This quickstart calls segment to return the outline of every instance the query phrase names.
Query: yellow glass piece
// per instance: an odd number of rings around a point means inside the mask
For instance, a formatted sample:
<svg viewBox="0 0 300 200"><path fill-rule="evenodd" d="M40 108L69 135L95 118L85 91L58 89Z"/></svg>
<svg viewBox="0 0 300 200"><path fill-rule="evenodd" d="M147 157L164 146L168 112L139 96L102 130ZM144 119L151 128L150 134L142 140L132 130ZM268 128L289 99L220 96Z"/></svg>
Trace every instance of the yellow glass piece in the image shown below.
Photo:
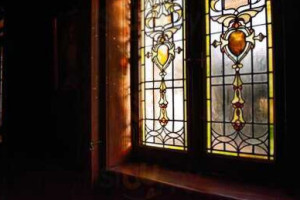
<svg viewBox="0 0 300 200"><path fill-rule="evenodd" d="M157 144L149 143L144 144L147 146L154 147L161 148L164 146L161 144Z"/></svg>
<svg viewBox="0 0 300 200"><path fill-rule="evenodd" d="M239 87L237 86L242 86L243 84L242 79L241 81L241 77L238 73L235 77L233 84L233 85Z"/></svg>
<svg viewBox="0 0 300 200"><path fill-rule="evenodd" d="M272 22L272 18L271 15L272 17L271 10L271 1L267 1L267 22L270 23Z"/></svg>
<svg viewBox="0 0 300 200"><path fill-rule="evenodd" d="M210 66L210 57L207 57L206 60L206 67L207 77L210 77L210 71L211 73L210 69L211 71Z"/></svg>
<svg viewBox="0 0 300 200"><path fill-rule="evenodd" d="M185 135L185 145L187 148L188 144L188 128L186 128ZM188 125L186 121L185 123L185 127L188 127ZM186 106L186 104L184 105ZM184 107L186 108L188 107ZM185 110L186 110L187 109L185 109ZM187 121L187 118L186 119Z"/></svg>
<svg viewBox="0 0 300 200"><path fill-rule="evenodd" d="M274 124L274 101L275 100L271 99L269 101L270 106L269 104L270 108L270 123L273 124Z"/></svg>
<svg viewBox="0 0 300 200"><path fill-rule="evenodd" d="M167 149L178 150L184 150L184 147L174 146L165 145L166 150Z"/></svg>
<svg viewBox="0 0 300 200"><path fill-rule="evenodd" d="M207 123L207 148L210 149L211 147L211 123L209 123L211 122Z"/></svg>
<svg viewBox="0 0 300 200"><path fill-rule="evenodd" d="M177 11L178 15L179 15L185 17L185 13L184 16L182 15L182 11L180 10ZM176 10L172 9L172 13L173 12ZM171 20L170 22L172 22ZM170 15L170 17L171 17L171 16Z"/></svg>
<svg viewBox="0 0 300 200"><path fill-rule="evenodd" d="M243 112L242 109L238 108L239 109L235 109L234 112L234 116L232 120L232 122L238 122L238 121L243 124L244 122L245 124L245 121L243 117L242 112ZM239 116L238 113L241 113Z"/></svg>
<svg viewBox="0 0 300 200"><path fill-rule="evenodd" d="M269 132L270 136L270 155L272 155L273 157L275 149L274 146L275 146L274 143L274 125L271 125L270 128L270 134Z"/></svg>
<svg viewBox="0 0 300 200"><path fill-rule="evenodd" d="M207 116L207 120L210 121L211 121L211 101L209 100L207 100L207 111L208 109Z"/></svg>
<svg viewBox="0 0 300 200"><path fill-rule="evenodd" d="M273 64L273 50L271 47L269 50L269 72L273 72L274 67Z"/></svg>
<svg viewBox="0 0 300 200"><path fill-rule="evenodd" d="M141 25L141 29L144 30L145 28L145 22L144 17L144 13L142 13L143 17L142 15Z"/></svg>
<svg viewBox="0 0 300 200"><path fill-rule="evenodd" d="M273 73L269 73L269 97L272 98L274 97L274 77Z"/></svg>
<svg viewBox="0 0 300 200"><path fill-rule="evenodd" d="M206 0L205 11L206 14L210 13L209 12L209 0Z"/></svg>
<svg viewBox="0 0 300 200"><path fill-rule="evenodd" d="M186 68L187 70L186 66L186 62L184 62L184 81L185 79L184 84L184 99L187 99L187 86L186 81L187 76L187 72Z"/></svg>
<svg viewBox="0 0 300 200"><path fill-rule="evenodd" d="M230 152L218 151L215 150L211 152L214 154L224 155L231 156L238 156L238 154L233 152Z"/></svg>
<svg viewBox="0 0 300 200"><path fill-rule="evenodd" d="M210 19L209 14L206 14L206 33L209 34L210 32L210 20L209 22Z"/></svg>
<svg viewBox="0 0 300 200"><path fill-rule="evenodd" d="M167 149L178 150L184 150L184 147L174 146L166 145L164 146L160 144L152 144L146 143L146 146L154 147L158 148L162 148L163 147Z"/></svg>
<svg viewBox="0 0 300 200"><path fill-rule="evenodd" d="M211 152L214 154L229 156L233 156L235 157L239 156L244 158L248 158L261 159L267 160L269 159L268 156L259 155L243 154L244 153L239 154L234 152L227 152L214 150L214 151Z"/></svg>
<svg viewBox="0 0 300 200"><path fill-rule="evenodd" d="M143 30L141 33L140 43L140 47L144 47L145 45L145 33Z"/></svg>
<svg viewBox="0 0 300 200"><path fill-rule="evenodd" d="M185 109L184 109L185 111L184 116L185 114L185 119L187 119L187 103L185 101L184 105ZM186 125L186 127L187 127L187 126Z"/></svg>
<svg viewBox="0 0 300 200"><path fill-rule="evenodd" d="M163 81L160 86L160 90L163 91L167 89L167 87L165 83L165 81Z"/></svg>
<svg viewBox="0 0 300 200"><path fill-rule="evenodd" d="M272 32L272 26L270 23L268 26L268 47L273 47L273 43Z"/></svg>
<svg viewBox="0 0 300 200"><path fill-rule="evenodd" d="M183 5L183 20L187 19L186 18L186 14L185 5ZM186 31L183 31L183 35L185 39L186 37ZM187 24L183 23L184 30L186 30L186 25ZM186 48L186 45L183 46Z"/></svg>
<svg viewBox="0 0 300 200"><path fill-rule="evenodd" d="M242 99L242 94L240 90L235 90L234 95L234 99L232 100L232 104L241 103L239 104L244 104L245 102L243 98Z"/></svg>
<svg viewBox="0 0 300 200"><path fill-rule="evenodd" d="M144 90L145 84L143 84L145 83L141 84L140 97L142 102L143 101L145 100L145 94Z"/></svg>
<svg viewBox="0 0 300 200"><path fill-rule="evenodd" d="M141 0L141 11L143 11L144 11L145 7L144 9L145 2L144 4L144 0ZM142 12L142 13L143 13L144 12Z"/></svg>
<svg viewBox="0 0 300 200"><path fill-rule="evenodd" d="M209 78L207 78L207 99L211 99L211 94L210 83L211 79Z"/></svg>
<svg viewBox="0 0 300 200"><path fill-rule="evenodd" d="M140 67L140 75L139 79L140 77L140 82L144 82L145 80L144 73L145 75L145 66L141 66L143 67Z"/></svg>
<svg viewBox="0 0 300 200"><path fill-rule="evenodd" d="M240 157L248 158L259 159L268 160L269 159L268 156L255 155L245 154L239 154Z"/></svg>
<svg viewBox="0 0 300 200"><path fill-rule="evenodd" d="M273 156L274 154L275 150L275 146L274 141L275 141L274 134L274 98L274 76L273 72L274 68L273 55L273 48L269 48L272 47L273 47L273 38L272 25L270 24L268 26L268 33L269 59L269 73L270 71L269 78L269 97L271 98L269 101L269 110L270 114L269 119L271 124L269 128L270 132L269 134L270 136L270 155ZM267 6L267 22L269 23L273 22L272 21L271 1L269 0L266 2ZM275 160L273 159L275 158L271 157L271 160Z"/></svg>
<svg viewBox="0 0 300 200"><path fill-rule="evenodd" d="M183 16L182 14L184 21L186 18L186 14L185 5L183 5ZM185 23L184 24L185 26Z"/></svg>
<svg viewBox="0 0 300 200"><path fill-rule="evenodd" d="M210 35L209 37L210 31L210 26L209 7L209 0L206 0L206 35L207 33L206 42L206 69L207 77L210 77L211 70L210 61ZM210 149L211 147L211 122L210 124L211 118L211 103L210 98L211 100L211 83L210 85L211 79L209 78L207 78L207 101L207 121L209 121L207 124L207 148Z"/></svg>
<svg viewBox="0 0 300 200"><path fill-rule="evenodd" d="M188 78L187 77L187 73L186 62L184 62L184 79ZM186 80L184 83L186 84Z"/></svg>
<svg viewBox="0 0 300 200"><path fill-rule="evenodd" d="M140 92L141 103L140 101L141 110L140 114L141 116L141 120L144 116L144 98L143 100L144 96L144 92L142 92L144 91Z"/></svg>
<svg viewBox="0 0 300 200"><path fill-rule="evenodd" d="M141 125L142 129L141 131L142 133L142 141L146 141L145 128L145 122L146 124L145 120L142 120L141 124L142 122L142 127Z"/></svg>
<svg viewBox="0 0 300 200"><path fill-rule="evenodd" d="M240 102L240 95L239 97L240 91L235 91L234 94L234 99L232 100L232 104L236 104L236 103ZM243 100L243 102L244 102L244 101Z"/></svg>
<svg viewBox="0 0 300 200"><path fill-rule="evenodd" d="M167 45L161 45L158 50L158 55L157 57L159 62L163 67L166 64L169 58L169 49Z"/></svg>
<svg viewBox="0 0 300 200"><path fill-rule="evenodd" d="M145 49L143 48L141 48L141 64L144 65L145 63Z"/></svg>
<svg viewBox="0 0 300 200"><path fill-rule="evenodd" d="M186 40L184 40L184 49L186 49ZM186 51L184 51L184 61L186 59ZM186 37L185 37L186 38ZM184 66L185 67L185 66ZM186 68L185 68L186 69Z"/></svg>
<svg viewBox="0 0 300 200"><path fill-rule="evenodd" d="M209 34L206 38L206 55L209 56L210 56L210 38Z"/></svg>

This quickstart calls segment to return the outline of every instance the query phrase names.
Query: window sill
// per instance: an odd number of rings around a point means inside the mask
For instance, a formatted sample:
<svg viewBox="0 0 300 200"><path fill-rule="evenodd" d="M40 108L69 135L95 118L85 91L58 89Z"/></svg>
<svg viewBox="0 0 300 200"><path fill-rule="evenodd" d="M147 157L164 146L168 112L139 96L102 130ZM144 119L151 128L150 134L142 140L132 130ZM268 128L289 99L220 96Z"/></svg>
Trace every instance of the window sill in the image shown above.
<svg viewBox="0 0 300 200"><path fill-rule="evenodd" d="M139 163L127 163L116 167L110 168L109 171L120 174L134 177L147 180L177 188L198 193L203 195L208 196L232 199L251 199L260 200L282 199L280 200L289 199L293 199L287 195L283 189L263 186L259 186L255 185L236 181L224 180L220 178L203 176L203 175L188 173L190 172L175 171L152 165L145 164Z"/></svg>

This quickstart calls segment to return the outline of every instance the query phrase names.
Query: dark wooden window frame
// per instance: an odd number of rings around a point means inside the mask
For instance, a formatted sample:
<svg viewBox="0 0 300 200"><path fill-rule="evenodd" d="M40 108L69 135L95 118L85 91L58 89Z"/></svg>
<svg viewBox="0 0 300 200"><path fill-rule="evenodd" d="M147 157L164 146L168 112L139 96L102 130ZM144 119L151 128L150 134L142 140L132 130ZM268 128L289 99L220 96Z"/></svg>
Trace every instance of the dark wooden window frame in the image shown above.
<svg viewBox="0 0 300 200"><path fill-rule="evenodd" d="M283 15L280 11L281 1L272 1L273 25L274 58L275 68L275 89L276 93L275 104L275 112L276 136L275 140L276 152L275 160L271 161L259 160L208 154L206 152L206 112L205 91L206 81L204 76L205 72L205 16L204 12L205 8L205 1L186 1L187 41L187 80L188 102L188 141L189 147L187 152L183 152L147 147L139 145L139 138L138 115L139 111L138 86L138 24L139 0L132 0L131 19L132 17L131 44L131 75L132 79L131 83L132 97L132 139L133 149L130 162L144 162L154 164L158 164L171 169L179 169L210 174L216 174L238 178L258 179L262 181L267 180L271 181L276 178L281 170L281 165L284 161L283 149L285 140L287 136L284 123L286 114L284 107L285 103L285 75L284 60L282 59L284 44L281 39L283 35L282 25Z"/></svg>
<svg viewBox="0 0 300 200"><path fill-rule="evenodd" d="M4 65L5 66L6 59L3 59L7 56L5 56L6 52L6 44L4 38L5 38L5 34L1 37L3 37L2 46L3 50L2 54L3 58L2 63L3 61L2 66L4 68L0 69L0 74L2 77L1 83L2 85L0 86L2 91L2 94L0 102L2 107L1 113L0 114L2 115L1 118L0 132L0 136L3 143L3 138L5 133L4 129L5 127L3 126L7 123L4 123L5 119L6 119L5 114L4 116L6 106L5 105L6 99L5 101L6 95L6 84L4 80L5 80L5 73L6 73L5 69ZM4 8L0 3L0 14L5 20L5 12ZM4 28L3 32L5 33L6 32L5 29L6 27L4 23ZM1 141L0 143L1 145Z"/></svg>

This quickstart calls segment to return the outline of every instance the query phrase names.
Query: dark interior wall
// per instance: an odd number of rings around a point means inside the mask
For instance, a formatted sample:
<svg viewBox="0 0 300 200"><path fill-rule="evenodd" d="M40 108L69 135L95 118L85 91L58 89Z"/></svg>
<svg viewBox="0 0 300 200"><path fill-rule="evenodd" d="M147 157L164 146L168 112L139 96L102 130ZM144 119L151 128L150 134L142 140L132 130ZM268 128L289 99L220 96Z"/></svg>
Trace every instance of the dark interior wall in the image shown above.
<svg viewBox="0 0 300 200"><path fill-rule="evenodd" d="M286 121L285 119L286 129L282 134L287 135L284 148L285 148L284 170L282 171L282 175L287 179L286 181L294 186L297 191L299 191L300 185L299 179L300 175L299 171L300 167L299 156L300 152L299 143L300 138L299 123L299 89L299 52L299 48L300 44L298 27L300 20L300 15L299 11L300 1L290 0L292 1L283 1L281 8L284 12L284 19L283 23L284 27L284 37L279 39L284 42L284 52L281 59L284 60L284 65L286 76L285 80L286 82L286 91L285 96L286 100L286 104L284 105L286 109ZM279 86L283 87L284 85Z"/></svg>
<svg viewBox="0 0 300 200"><path fill-rule="evenodd" d="M30 160L42 161L45 157L47 150L53 143L53 119L51 115L51 78L52 59L51 55L52 51L51 21L48 13L42 9L38 9L34 5L27 2L20 2L18 6L7 2L5 7L6 27L6 35L5 39L6 51L6 67L5 71L6 81L6 89L7 93L6 98L6 134L8 145L8 157L13 160L17 159L22 163L16 164L10 167L19 167L28 165L34 167L38 167L36 162Z"/></svg>
<svg viewBox="0 0 300 200"><path fill-rule="evenodd" d="M88 4L81 5L81 11L79 11L79 1L68 1L21 1L17 3L10 1L3 2L6 22L5 31L5 45L6 49L5 56L5 75L6 79L5 86L6 91L5 104L5 138L7 169L11 172L27 170L42 170L56 168L74 170L85 167L84 155L88 146L86 142L88 137L84 137L84 130L87 126L85 122L88 106L83 102L87 102L87 95L85 89L89 79L88 75L88 51L86 45L88 45L88 38L80 25L87 25L82 18L83 12L81 12ZM74 33L73 43L76 47L70 47L69 50L77 49L76 62L77 69L73 78L78 84L74 87L65 87L62 79L59 86L55 85L55 80L67 74L74 74L74 70L67 67L68 61L60 63L58 67L68 70L64 72L54 73L54 61L53 18L67 18L68 13L75 13L75 24L77 28ZM65 38L60 38L59 47ZM68 34L66 30L59 31Z"/></svg>
<svg viewBox="0 0 300 200"><path fill-rule="evenodd" d="M88 3L86 1L82 3L75 3L67 9L63 9L55 13L54 17L56 20L56 31L57 39L56 43L57 55L56 71L55 75L54 94L52 101L55 120L55 131L57 135L56 141L59 141L60 148L56 152L57 157L60 161L62 166L67 169L82 169L88 166L89 155L90 119L90 55L90 47L89 34L90 32Z"/></svg>

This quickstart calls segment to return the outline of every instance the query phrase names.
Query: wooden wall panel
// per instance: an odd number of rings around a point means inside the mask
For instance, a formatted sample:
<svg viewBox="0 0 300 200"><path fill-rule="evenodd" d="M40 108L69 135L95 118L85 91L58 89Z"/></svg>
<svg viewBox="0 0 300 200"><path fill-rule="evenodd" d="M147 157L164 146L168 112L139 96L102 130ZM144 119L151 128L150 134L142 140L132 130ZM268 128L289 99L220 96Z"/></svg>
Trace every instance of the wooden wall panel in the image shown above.
<svg viewBox="0 0 300 200"><path fill-rule="evenodd" d="M91 134L91 178L92 184L96 182L99 174L100 166L99 161L100 163L99 156L99 146L97 141L100 141L99 134L99 77L99 49L98 37L99 33L99 0L92 0L91 7L91 78Z"/></svg>

